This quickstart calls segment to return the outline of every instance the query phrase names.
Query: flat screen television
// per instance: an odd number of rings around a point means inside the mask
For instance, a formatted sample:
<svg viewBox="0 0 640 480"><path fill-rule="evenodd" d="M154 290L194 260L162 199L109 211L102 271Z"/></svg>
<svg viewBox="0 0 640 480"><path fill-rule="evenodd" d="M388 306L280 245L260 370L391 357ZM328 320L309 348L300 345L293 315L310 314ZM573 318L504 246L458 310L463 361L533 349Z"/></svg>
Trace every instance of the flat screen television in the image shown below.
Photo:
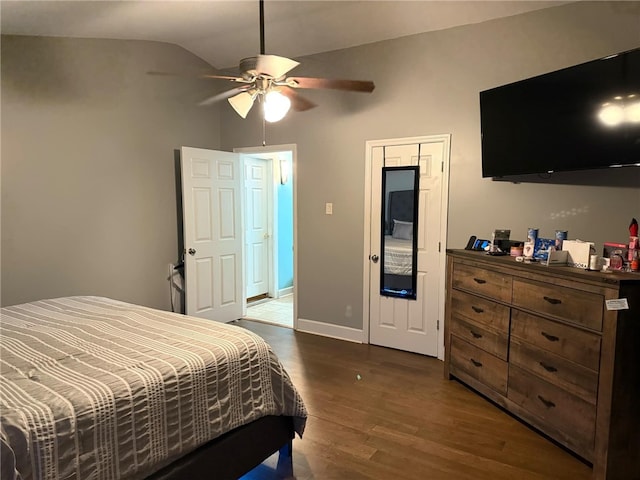
<svg viewBox="0 0 640 480"><path fill-rule="evenodd" d="M640 48L480 92L480 100L482 147L482 177L496 177L634 165L640 167Z"/></svg>

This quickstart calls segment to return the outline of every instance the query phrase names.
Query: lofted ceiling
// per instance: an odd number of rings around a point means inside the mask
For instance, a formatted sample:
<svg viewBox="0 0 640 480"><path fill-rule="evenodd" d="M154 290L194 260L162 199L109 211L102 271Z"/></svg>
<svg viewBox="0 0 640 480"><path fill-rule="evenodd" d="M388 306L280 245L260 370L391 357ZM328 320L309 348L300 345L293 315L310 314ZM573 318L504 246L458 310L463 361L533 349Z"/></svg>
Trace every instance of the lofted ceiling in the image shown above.
<svg viewBox="0 0 640 480"><path fill-rule="evenodd" d="M65 1L1 0L0 31L5 34L163 41L179 45L200 57L216 68L236 67L239 59L259 53L259 0L201 0L87 1L79 0ZM371 0L352 1L334 0L313 1L299 0L265 0L265 52L292 58L350 47L430 31L471 24L565 4L561 1L468 1L446 0L442 1L398 0L393 1Z"/></svg>

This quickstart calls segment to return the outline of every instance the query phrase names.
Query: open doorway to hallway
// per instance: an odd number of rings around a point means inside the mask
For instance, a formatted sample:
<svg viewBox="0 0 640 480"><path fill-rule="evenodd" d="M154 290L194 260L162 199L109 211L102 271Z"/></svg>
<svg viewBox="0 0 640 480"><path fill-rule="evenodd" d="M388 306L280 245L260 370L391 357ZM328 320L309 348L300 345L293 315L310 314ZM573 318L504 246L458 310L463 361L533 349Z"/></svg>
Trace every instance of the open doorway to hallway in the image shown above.
<svg viewBox="0 0 640 480"><path fill-rule="evenodd" d="M294 239L295 235L294 218L294 178L295 144L282 146L235 149L240 155L244 178L244 255L245 298L246 308L244 317L278 325L294 328L295 297L294 292Z"/></svg>

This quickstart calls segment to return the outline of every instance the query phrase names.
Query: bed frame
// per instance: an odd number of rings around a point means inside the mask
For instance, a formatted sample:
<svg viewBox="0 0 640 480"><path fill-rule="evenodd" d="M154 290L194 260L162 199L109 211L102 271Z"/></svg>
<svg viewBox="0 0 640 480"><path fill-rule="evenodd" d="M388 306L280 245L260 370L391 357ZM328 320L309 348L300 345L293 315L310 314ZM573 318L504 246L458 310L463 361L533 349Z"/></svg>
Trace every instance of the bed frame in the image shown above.
<svg viewBox="0 0 640 480"><path fill-rule="evenodd" d="M282 416L266 416L246 425L237 428L209 442L183 457L178 459L147 478L146 480L178 480L204 478L214 478L218 480L236 480L253 469L277 451L280 451L277 467L279 477L286 478L293 476L292 451L292 441L294 437L294 427L292 417Z"/></svg>

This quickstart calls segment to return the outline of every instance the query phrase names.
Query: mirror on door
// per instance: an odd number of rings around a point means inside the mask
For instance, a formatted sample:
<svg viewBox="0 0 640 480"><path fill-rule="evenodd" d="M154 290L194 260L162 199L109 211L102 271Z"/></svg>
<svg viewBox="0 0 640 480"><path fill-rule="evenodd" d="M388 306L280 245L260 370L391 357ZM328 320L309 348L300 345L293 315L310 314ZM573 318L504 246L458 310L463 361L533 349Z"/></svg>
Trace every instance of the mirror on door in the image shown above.
<svg viewBox="0 0 640 480"><path fill-rule="evenodd" d="M404 166L402 167L382 167L382 197L381 269L380 295L416 299L417 257L417 235L419 180L419 166Z"/></svg>

